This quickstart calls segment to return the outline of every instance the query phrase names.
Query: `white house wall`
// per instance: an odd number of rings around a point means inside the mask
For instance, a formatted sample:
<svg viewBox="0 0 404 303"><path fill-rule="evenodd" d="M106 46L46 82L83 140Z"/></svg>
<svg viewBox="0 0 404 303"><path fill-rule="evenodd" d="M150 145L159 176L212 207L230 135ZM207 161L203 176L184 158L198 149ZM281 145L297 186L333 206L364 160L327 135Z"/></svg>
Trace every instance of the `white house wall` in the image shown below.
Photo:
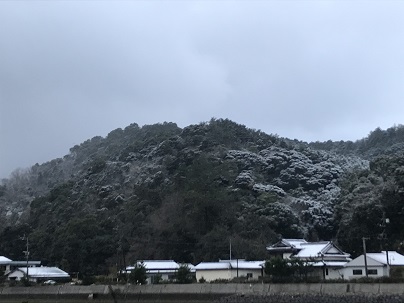
<svg viewBox="0 0 404 303"><path fill-rule="evenodd" d="M330 280L341 279L343 278L343 274L344 274L343 268L334 269L330 268L328 268L328 275L325 275L326 280Z"/></svg>
<svg viewBox="0 0 404 303"><path fill-rule="evenodd" d="M15 271L15 272L9 274L8 277L9 280L14 280L19 281L25 276L23 272L19 271Z"/></svg>
<svg viewBox="0 0 404 303"><path fill-rule="evenodd" d="M237 269L228 269L224 270L197 270L196 273L196 278L198 282L202 277L208 282L209 282L220 279L229 280L234 279L232 278L237 278ZM247 274L252 274L252 278L250 279L257 280L258 280L261 275L262 277L262 274L261 269L239 269L238 272L238 277L247 277Z"/></svg>
<svg viewBox="0 0 404 303"><path fill-rule="evenodd" d="M292 254L293 253L287 252L285 253L283 253L283 259L290 259L290 258Z"/></svg>
<svg viewBox="0 0 404 303"><path fill-rule="evenodd" d="M247 274L252 274L252 278L250 279L257 280L258 280L261 275L262 277L262 274L261 269L239 269L238 272L238 277L247 277ZM231 272L231 278L237 278L237 269L233 269Z"/></svg>
<svg viewBox="0 0 404 303"><path fill-rule="evenodd" d="M7 273L11 272L11 267L8 263L7 265L1 266L0 265L0 270L1 268L4 272L4 274L9 274Z"/></svg>
<svg viewBox="0 0 404 303"><path fill-rule="evenodd" d="M202 277L208 282L220 279L224 279L227 280L231 279L231 274L229 269L223 270L217 270L211 269L213 270L196 270L196 278L198 282Z"/></svg>
<svg viewBox="0 0 404 303"><path fill-rule="evenodd" d="M364 266L359 266L355 267L348 267L344 268L343 272L344 274L344 279L350 280L352 279L356 279L366 277L365 268ZM368 266L368 271L371 270L377 270L377 275L368 275L368 277L372 278L376 278L384 276L387 276L387 272L386 267L376 266ZM353 274L353 270L362 270L362 275L355 275Z"/></svg>
<svg viewBox="0 0 404 303"><path fill-rule="evenodd" d="M325 253L330 254L340 254L341 252L337 249L334 247L332 247Z"/></svg>

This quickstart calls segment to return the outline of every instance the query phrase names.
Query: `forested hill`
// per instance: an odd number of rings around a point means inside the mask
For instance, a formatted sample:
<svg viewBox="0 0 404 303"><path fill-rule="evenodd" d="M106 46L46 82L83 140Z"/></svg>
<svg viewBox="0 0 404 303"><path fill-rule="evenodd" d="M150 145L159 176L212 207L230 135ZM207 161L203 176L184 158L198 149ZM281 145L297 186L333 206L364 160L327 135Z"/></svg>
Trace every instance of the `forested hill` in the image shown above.
<svg viewBox="0 0 404 303"><path fill-rule="evenodd" d="M394 155L404 150L404 127L401 125L397 126L394 126L384 131L379 128L377 128L373 131L365 138L354 142L350 141L340 141L334 142L330 140L326 142L316 142L310 143L310 147L324 150L331 151L341 154L354 154L362 157L366 159L373 159L381 156L390 155Z"/></svg>
<svg viewBox="0 0 404 303"><path fill-rule="evenodd" d="M355 142L339 142L309 143L281 138L250 129L226 119L213 119L209 122L182 128L173 123L139 126L135 124L110 132L106 138L95 137L71 148L67 156L21 171L14 172L10 178L3 180L0 189L0 254L13 259L21 259L25 243L19 239L24 234L28 235L31 243L31 258L59 266L68 271L90 274L106 273L117 261L121 267L136 259L173 259L180 262L210 261L229 257L229 239L232 239L233 258L266 259L265 246L281 237L304 237L309 240L336 240L344 250L358 255L363 235L369 237L369 250L378 250L388 244L390 249L402 250L404 215L402 210L404 189L404 159L402 151L404 129L400 126L384 131L377 129L366 138ZM384 226L382 220L389 216L391 224Z"/></svg>

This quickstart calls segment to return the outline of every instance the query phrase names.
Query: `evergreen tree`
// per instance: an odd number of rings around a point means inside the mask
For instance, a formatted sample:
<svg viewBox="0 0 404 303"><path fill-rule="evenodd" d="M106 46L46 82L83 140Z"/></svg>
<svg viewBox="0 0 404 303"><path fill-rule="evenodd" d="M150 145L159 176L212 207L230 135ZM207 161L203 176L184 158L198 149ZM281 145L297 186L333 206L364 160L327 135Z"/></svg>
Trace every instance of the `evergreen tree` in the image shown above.
<svg viewBox="0 0 404 303"><path fill-rule="evenodd" d="M129 275L129 282L137 284L145 284L147 279L147 271L143 262L137 262L134 268Z"/></svg>

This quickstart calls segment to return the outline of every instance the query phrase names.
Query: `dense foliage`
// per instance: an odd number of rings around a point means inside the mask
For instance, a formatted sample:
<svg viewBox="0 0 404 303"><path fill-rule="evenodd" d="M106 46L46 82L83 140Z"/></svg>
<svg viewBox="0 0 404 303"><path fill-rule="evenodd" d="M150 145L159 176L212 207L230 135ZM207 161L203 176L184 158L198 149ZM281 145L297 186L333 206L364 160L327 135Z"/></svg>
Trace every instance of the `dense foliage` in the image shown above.
<svg viewBox="0 0 404 303"><path fill-rule="evenodd" d="M232 240L232 258L263 259L267 257L265 247L283 237L297 238L304 237L309 240L336 240L344 250L356 255L361 252L361 237L368 237L369 251L384 248L402 250L403 229L404 158L399 147L404 143L403 127L395 127L386 131L376 130L366 138L357 142L343 142L307 143L285 139L247 128L229 120L213 119L209 122L182 128L173 123L139 126L135 124L110 132L106 138L95 137L71 148L70 153L63 158L36 165L25 171L16 171L0 185L0 254L15 260L22 259L25 242L19 239L25 234L30 237L31 258L42 260L44 264L57 265L70 272L79 272L87 275L113 273L139 259L173 259L179 262L211 261L229 258L229 241Z"/></svg>
<svg viewBox="0 0 404 303"><path fill-rule="evenodd" d="M191 271L188 265L186 264L181 264L176 273L175 278L177 283L182 284L187 284L193 282L191 274Z"/></svg>
<svg viewBox="0 0 404 303"><path fill-rule="evenodd" d="M129 282L136 284L145 284L147 279L147 271L143 263L136 263L133 270L130 272L129 277Z"/></svg>
<svg viewBox="0 0 404 303"><path fill-rule="evenodd" d="M309 275L313 270L313 267L310 262L303 261L298 259L285 259L278 257L273 257L266 261L264 269L266 275L271 278L271 282L282 282L303 281L308 281Z"/></svg>
<svg viewBox="0 0 404 303"><path fill-rule="evenodd" d="M353 173L348 176L343 183L341 199L336 209L336 216L339 227L337 236L344 247L356 255L360 254L362 250L362 237L369 237L368 246L371 251L377 251L389 249L397 250L403 252L404 228L404 154L400 155L380 157L371 162L370 169Z"/></svg>

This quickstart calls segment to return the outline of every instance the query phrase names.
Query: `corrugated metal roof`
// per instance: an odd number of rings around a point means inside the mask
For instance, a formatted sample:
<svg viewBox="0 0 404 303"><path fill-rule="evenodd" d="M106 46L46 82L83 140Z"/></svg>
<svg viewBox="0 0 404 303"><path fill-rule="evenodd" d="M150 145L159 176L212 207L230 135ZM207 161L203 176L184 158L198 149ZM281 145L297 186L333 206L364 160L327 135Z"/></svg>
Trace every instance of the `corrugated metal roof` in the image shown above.
<svg viewBox="0 0 404 303"><path fill-rule="evenodd" d="M155 270L168 269L175 270L179 268L179 264L172 260L144 260L143 263L146 269L151 270Z"/></svg>
<svg viewBox="0 0 404 303"><path fill-rule="evenodd" d="M143 261L143 263L148 273L175 273L182 264L181 265L172 260L145 260L147 261ZM189 263L184 263L184 265L187 265L190 270L191 273L195 272L195 267L193 264ZM136 267L134 266L127 266L126 269L127 271L131 271ZM141 260L136 263L141 264Z"/></svg>
<svg viewBox="0 0 404 303"><path fill-rule="evenodd" d="M146 260L142 261L137 261L137 264L141 264L143 262L144 265L148 272L157 271L176 271L180 266L179 264L172 260ZM136 267L132 265L127 267L126 270L130 271L134 269Z"/></svg>
<svg viewBox="0 0 404 303"><path fill-rule="evenodd" d="M261 269L264 265L265 261L250 261L238 260L240 261L234 260L222 260L219 262L202 262L195 266L196 271L197 270L210 270L217 269L215 270L232 269Z"/></svg>
<svg viewBox="0 0 404 303"><path fill-rule="evenodd" d="M195 266L196 271L197 270L208 270L217 269L221 270L226 269L230 269L230 263L224 262L202 262Z"/></svg>
<svg viewBox="0 0 404 303"><path fill-rule="evenodd" d="M404 256L400 254L395 251L389 251L388 254L389 261L389 265L398 266L404 266ZM379 253L366 253L367 257L371 258L383 264L387 264L387 260L386 251L383 251Z"/></svg>
<svg viewBox="0 0 404 303"><path fill-rule="evenodd" d="M28 271L29 276L35 278L68 278L71 276L70 275L57 267L30 267ZM25 274L27 273L27 268L25 267L21 267L17 269Z"/></svg>
<svg viewBox="0 0 404 303"><path fill-rule="evenodd" d="M232 260L230 263L232 268L235 269L235 268L244 269L261 269L264 265L265 261L242 261Z"/></svg>

